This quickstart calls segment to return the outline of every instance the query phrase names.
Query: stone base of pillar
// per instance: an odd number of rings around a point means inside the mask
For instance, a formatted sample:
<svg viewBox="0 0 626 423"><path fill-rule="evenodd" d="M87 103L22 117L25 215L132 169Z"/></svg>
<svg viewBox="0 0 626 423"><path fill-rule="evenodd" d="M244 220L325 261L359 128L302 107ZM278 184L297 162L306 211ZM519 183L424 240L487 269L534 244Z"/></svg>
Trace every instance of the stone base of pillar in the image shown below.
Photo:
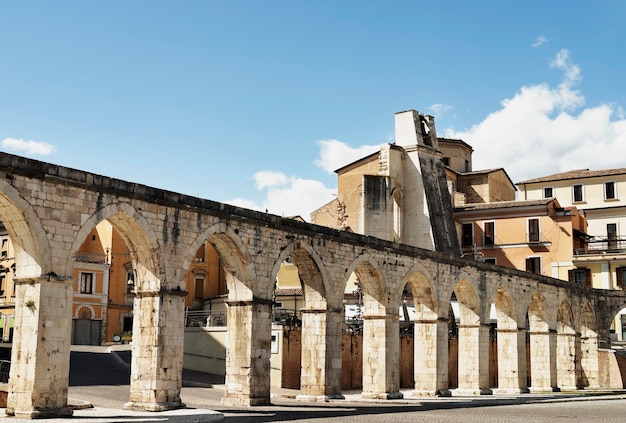
<svg viewBox="0 0 626 423"><path fill-rule="evenodd" d="M559 392L559 388L555 387L530 387L529 390L530 393L548 393Z"/></svg>
<svg viewBox="0 0 626 423"><path fill-rule="evenodd" d="M488 395L492 395L493 391L489 388L456 388L451 391L452 396L471 396Z"/></svg>
<svg viewBox="0 0 626 423"><path fill-rule="evenodd" d="M361 395L362 399L385 400L390 400L403 399L404 395L400 392L373 393L371 392L363 392Z"/></svg>
<svg viewBox="0 0 626 423"><path fill-rule="evenodd" d="M136 411L143 411L156 412L172 410L176 409L185 408L186 406L183 402L179 402L147 403L129 402L123 405L123 409L127 410Z"/></svg>
<svg viewBox="0 0 626 423"><path fill-rule="evenodd" d="M411 395L417 397L450 397L452 396L452 392L448 389L439 389L434 391L430 390L416 390L412 391Z"/></svg>
<svg viewBox="0 0 626 423"><path fill-rule="evenodd" d="M498 395L515 395L528 393L530 392L528 388L496 388L492 390L493 394Z"/></svg>
<svg viewBox="0 0 626 423"><path fill-rule="evenodd" d="M581 389L577 387L575 385L573 386L561 386L557 388L559 390L556 392L574 391L578 391Z"/></svg>
<svg viewBox="0 0 626 423"><path fill-rule="evenodd" d="M17 410L13 408L7 408L5 411L6 414L18 418L34 419L47 418L70 417L73 415L73 410L69 407L59 407L61 408L47 409Z"/></svg>
<svg viewBox="0 0 626 423"><path fill-rule="evenodd" d="M242 395L230 395L226 394L222 399L221 402L223 405L236 407L245 406L271 405L270 397L260 397L256 398Z"/></svg>
<svg viewBox="0 0 626 423"><path fill-rule="evenodd" d="M334 395L330 396L326 395L298 395L296 396L296 400L306 402L327 402L331 400L332 399L340 399L342 400L346 398L344 396L339 394L340 395Z"/></svg>

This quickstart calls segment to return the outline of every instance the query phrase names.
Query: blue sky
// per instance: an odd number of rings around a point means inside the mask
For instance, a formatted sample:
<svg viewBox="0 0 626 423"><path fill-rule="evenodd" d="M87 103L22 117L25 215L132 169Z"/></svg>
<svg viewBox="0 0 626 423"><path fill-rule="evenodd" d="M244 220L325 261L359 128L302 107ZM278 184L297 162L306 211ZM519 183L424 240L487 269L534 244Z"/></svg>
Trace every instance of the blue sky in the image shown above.
<svg viewBox="0 0 626 423"><path fill-rule="evenodd" d="M310 212L333 198L337 176L331 171L393 140L393 113L411 108L435 116L438 135L461 138L474 147L474 170L504 166L514 182L571 169L626 167L626 122L623 111L626 101L626 2L618 1L353 1L107 1L0 1L0 147L2 151L169 190L285 215L301 214L307 220Z"/></svg>

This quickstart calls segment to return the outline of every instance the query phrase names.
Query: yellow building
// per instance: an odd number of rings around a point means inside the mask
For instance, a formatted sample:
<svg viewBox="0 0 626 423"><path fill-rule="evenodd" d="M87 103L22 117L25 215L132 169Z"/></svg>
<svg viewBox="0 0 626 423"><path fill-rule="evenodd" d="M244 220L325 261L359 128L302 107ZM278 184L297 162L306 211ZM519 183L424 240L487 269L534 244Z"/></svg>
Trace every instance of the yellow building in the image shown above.
<svg viewBox="0 0 626 423"><path fill-rule="evenodd" d="M11 342L14 328L15 299L13 278L15 275L15 270L14 249L7 231L0 221L0 314L0 342Z"/></svg>

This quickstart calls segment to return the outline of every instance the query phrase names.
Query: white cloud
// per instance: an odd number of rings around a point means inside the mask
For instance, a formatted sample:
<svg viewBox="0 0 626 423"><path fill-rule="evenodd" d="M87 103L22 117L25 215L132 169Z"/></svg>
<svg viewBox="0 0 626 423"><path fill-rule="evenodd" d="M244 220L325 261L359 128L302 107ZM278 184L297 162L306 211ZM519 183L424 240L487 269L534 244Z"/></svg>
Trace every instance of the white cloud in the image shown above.
<svg viewBox="0 0 626 423"><path fill-rule="evenodd" d="M319 167L329 173L332 173L336 170L354 161L379 150L380 146L365 145L355 148L351 147L344 143L335 139L317 141L320 148L320 156L314 163Z"/></svg>
<svg viewBox="0 0 626 423"><path fill-rule="evenodd" d="M440 118L450 111L453 110L453 106L441 103L437 103L430 106L429 110L433 112L436 118Z"/></svg>
<svg viewBox="0 0 626 423"><path fill-rule="evenodd" d="M9 138L4 138L2 141L2 146L7 149L14 152L25 152L26 154L43 155L48 155L53 153L56 151L56 147L47 143L43 142L29 141L21 139Z"/></svg>
<svg viewBox="0 0 626 423"><path fill-rule="evenodd" d="M522 87L513 98L502 100L500 109L487 116L484 120L465 131L445 130L447 137L463 139L474 148L473 170L504 167L515 183L530 178L581 168L600 169L626 166L623 156L623 147L626 143L626 122L623 117L623 110L615 105L601 104L591 107L585 107L585 98L574 86L582 77L579 67L571 62L569 52L561 49L552 62L551 67L564 71L562 82L556 88L543 84Z"/></svg>
<svg viewBox="0 0 626 423"><path fill-rule="evenodd" d="M548 39L544 36L538 36L531 45L531 47L536 48L548 43Z"/></svg>
<svg viewBox="0 0 626 423"><path fill-rule="evenodd" d="M260 204L249 200L239 198L225 202L230 204L255 210L264 211L274 214L285 216L294 216L298 215L308 221L312 212L333 199L336 190L325 187L323 183L316 180L304 179L293 176L289 177L279 172L271 171L261 171L254 174L255 186L258 190L263 191L265 197Z"/></svg>
<svg viewBox="0 0 626 423"><path fill-rule="evenodd" d="M255 187L260 190L266 188L270 187L268 188L284 185L288 183L288 177L282 173L274 171L261 171L254 174L253 178L255 181Z"/></svg>

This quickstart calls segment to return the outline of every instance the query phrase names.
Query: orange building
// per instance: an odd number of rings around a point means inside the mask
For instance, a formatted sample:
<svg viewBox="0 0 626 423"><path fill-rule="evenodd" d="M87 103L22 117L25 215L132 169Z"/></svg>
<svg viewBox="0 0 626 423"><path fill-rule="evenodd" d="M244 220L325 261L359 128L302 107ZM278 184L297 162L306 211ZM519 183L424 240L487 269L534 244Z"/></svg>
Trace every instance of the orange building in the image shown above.
<svg viewBox="0 0 626 423"><path fill-rule="evenodd" d="M567 280L567 272L571 267L572 254L585 244L586 220L575 207L562 208L555 198L528 201L505 201L501 202L468 204L454 208L461 245L465 256L472 255L479 259L502 266L509 267Z"/></svg>

